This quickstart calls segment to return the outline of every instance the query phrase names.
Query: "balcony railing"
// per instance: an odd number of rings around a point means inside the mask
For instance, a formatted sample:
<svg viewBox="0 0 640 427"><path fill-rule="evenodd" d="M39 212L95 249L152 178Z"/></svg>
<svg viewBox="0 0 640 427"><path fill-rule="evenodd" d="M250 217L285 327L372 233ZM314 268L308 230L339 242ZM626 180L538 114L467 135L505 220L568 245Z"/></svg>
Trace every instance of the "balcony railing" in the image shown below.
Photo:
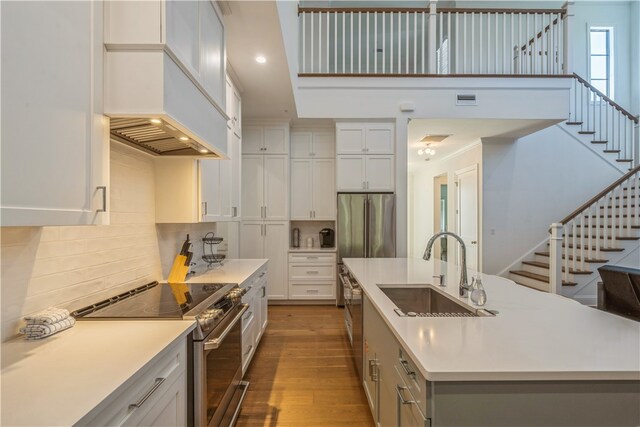
<svg viewBox="0 0 640 427"><path fill-rule="evenodd" d="M338 76L359 75L382 76L459 75L555 75L568 73L565 59L566 9L538 10L512 9L436 9L433 3L429 8L409 9L375 8L299 8L299 29L300 33L299 72L302 76Z"/></svg>

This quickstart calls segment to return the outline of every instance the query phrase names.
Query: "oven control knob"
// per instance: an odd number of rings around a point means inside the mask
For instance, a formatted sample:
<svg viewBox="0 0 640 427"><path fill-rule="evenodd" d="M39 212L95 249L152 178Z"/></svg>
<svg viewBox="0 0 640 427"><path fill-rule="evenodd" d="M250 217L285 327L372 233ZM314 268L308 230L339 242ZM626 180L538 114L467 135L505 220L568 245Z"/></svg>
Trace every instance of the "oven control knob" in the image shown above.
<svg viewBox="0 0 640 427"><path fill-rule="evenodd" d="M197 317L200 322L207 323L214 321L218 318L222 316L224 310L215 308L213 309L209 309L204 311L200 314Z"/></svg>

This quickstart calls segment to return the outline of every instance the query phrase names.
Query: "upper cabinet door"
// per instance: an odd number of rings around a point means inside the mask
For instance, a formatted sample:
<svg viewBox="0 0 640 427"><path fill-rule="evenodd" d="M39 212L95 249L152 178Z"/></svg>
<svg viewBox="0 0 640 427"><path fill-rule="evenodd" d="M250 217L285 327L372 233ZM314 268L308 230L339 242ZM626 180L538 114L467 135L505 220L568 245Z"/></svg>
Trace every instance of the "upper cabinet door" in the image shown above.
<svg viewBox="0 0 640 427"><path fill-rule="evenodd" d="M103 5L99 2L16 2L2 2L1 24L2 52L2 115L1 137L2 141L0 202L2 226L31 226L101 224L108 221L108 213L102 213L103 208L108 210L108 174L109 140L104 138L103 93Z"/></svg>
<svg viewBox="0 0 640 427"><path fill-rule="evenodd" d="M234 128L238 135L240 135L241 125L242 103L240 93L234 85L233 87L233 97L232 110L232 114L231 118L234 124L233 128Z"/></svg>
<svg viewBox="0 0 640 427"><path fill-rule="evenodd" d="M334 132L313 132L313 143L312 156L315 158L326 158L335 159L335 151Z"/></svg>
<svg viewBox="0 0 640 427"><path fill-rule="evenodd" d="M233 172L232 170L233 164L231 159L227 160L217 160L220 164L220 219L224 221L232 220L231 219L233 215L232 202L232 176Z"/></svg>
<svg viewBox="0 0 640 427"><path fill-rule="evenodd" d="M338 156L337 161L337 191L361 191L365 190L365 163L364 156Z"/></svg>
<svg viewBox="0 0 640 427"><path fill-rule="evenodd" d="M394 191L394 155L388 155L386 156L365 156L366 180L366 190L374 192L377 191Z"/></svg>
<svg viewBox="0 0 640 427"><path fill-rule="evenodd" d="M230 155L232 164L231 183L231 204L232 211L231 213L233 219L241 216L241 175L242 167L241 144L240 138L236 133L231 130L228 130L229 135Z"/></svg>
<svg viewBox="0 0 640 427"><path fill-rule="evenodd" d="M337 139L336 143L337 147L337 154L365 154L365 132L364 125L358 124L349 124L339 123L336 128L337 130Z"/></svg>
<svg viewBox="0 0 640 427"><path fill-rule="evenodd" d="M242 157L242 203L243 219L262 219L264 206L264 156L254 155L247 155Z"/></svg>
<svg viewBox="0 0 640 427"><path fill-rule="evenodd" d="M311 157L313 150L313 132L291 132L291 158L307 158Z"/></svg>
<svg viewBox="0 0 640 427"><path fill-rule="evenodd" d="M191 0L168 0L166 3L166 32L167 44L179 59L189 70L194 76L199 76L200 56L200 36L198 31L199 27L199 2Z"/></svg>
<svg viewBox="0 0 640 427"><path fill-rule="evenodd" d="M336 206L337 202L336 197L335 174L335 161L332 159L315 159L313 162L313 209L314 211L313 218L317 220L335 220L336 216Z"/></svg>
<svg viewBox="0 0 640 427"><path fill-rule="evenodd" d="M264 126L263 137L263 142L264 154L287 154L289 142L288 139L288 128L284 126Z"/></svg>
<svg viewBox="0 0 640 427"><path fill-rule="evenodd" d="M265 219L276 220L288 220L289 215L288 196L289 191L288 174L288 156L264 156L264 195Z"/></svg>
<svg viewBox="0 0 640 427"><path fill-rule="evenodd" d="M263 128L259 126L245 126L242 131L242 154L264 154L263 147Z"/></svg>
<svg viewBox="0 0 640 427"><path fill-rule="evenodd" d="M312 159L291 159L291 220L304 220L313 218L313 199L312 195L313 191L312 163Z"/></svg>
<svg viewBox="0 0 640 427"><path fill-rule="evenodd" d="M200 74L204 88L209 94L221 107L225 106L226 99L225 86L226 75L225 71L224 38L224 26L210 0L198 2L199 6L200 28Z"/></svg>
<svg viewBox="0 0 640 427"><path fill-rule="evenodd" d="M366 150L365 154L394 154L394 125L387 123L381 123L379 124L370 124L366 125L365 132Z"/></svg>
<svg viewBox="0 0 640 427"><path fill-rule="evenodd" d="M264 227L262 222L242 222L240 229L240 254L241 258L257 259L264 258Z"/></svg>
<svg viewBox="0 0 640 427"><path fill-rule="evenodd" d="M200 165L200 216L202 222L214 222L220 219L222 213L221 196L221 160L204 159L199 161Z"/></svg>

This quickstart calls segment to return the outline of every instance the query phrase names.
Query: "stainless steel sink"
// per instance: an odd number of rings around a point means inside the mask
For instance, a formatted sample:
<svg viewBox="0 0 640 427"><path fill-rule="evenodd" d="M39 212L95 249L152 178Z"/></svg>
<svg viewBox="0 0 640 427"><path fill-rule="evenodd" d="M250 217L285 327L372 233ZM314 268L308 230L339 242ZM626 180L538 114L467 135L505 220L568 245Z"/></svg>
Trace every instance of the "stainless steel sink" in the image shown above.
<svg viewBox="0 0 640 427"><path fill-rule="evenodd" d="M399 316L408 317L469 317L492 316L492 313L484 309L477 310L468 308L462 305L439 292L429 287L401 287L378 285L382 292L398 307L395 311Z"/></svg>

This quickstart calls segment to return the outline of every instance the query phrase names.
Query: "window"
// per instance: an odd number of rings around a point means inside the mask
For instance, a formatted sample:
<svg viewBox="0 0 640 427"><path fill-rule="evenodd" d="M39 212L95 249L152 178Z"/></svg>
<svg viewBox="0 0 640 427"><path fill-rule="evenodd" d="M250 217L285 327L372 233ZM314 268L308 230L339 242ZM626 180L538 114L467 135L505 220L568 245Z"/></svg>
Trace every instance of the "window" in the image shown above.
<svg viewBox="0 0 640 427"><path fill-rule="evenodd" d="M590 32L589 45L590 49L589 76L591 84L607 96L613 98L613 28L591 27Z"/></svg>

